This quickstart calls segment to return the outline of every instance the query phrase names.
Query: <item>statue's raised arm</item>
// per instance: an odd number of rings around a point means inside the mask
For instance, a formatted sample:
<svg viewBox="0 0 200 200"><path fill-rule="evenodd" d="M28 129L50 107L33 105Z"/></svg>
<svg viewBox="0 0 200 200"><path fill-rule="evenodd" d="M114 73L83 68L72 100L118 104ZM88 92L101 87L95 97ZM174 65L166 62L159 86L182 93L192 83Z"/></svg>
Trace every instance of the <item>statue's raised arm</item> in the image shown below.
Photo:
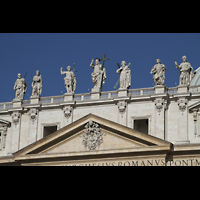
<svg viewBox="0 0 200 200"><path fill-rule="evenodd" d="M71 71L71 66L68 66L67 69L67 71L62 71L63 67L62 69L62 66L60 71L62 75L66 74L66 77L64 78L66 90L67 90L67 93L74 93L76 88L76 77L73 71Z"/></svg>
<svg viewBox="0 0 200 200"><path fill-rule="evenodd" d="M177 68L178 68L180 72L180 76L179 83L180 86L184 86L182 85L186 86L190 85L191 80L193 75L193 67L189 64L191 63L187 62L187 57L185 56L182 57L183 62L182 62L179 66L175 60L176 69Z"/></svg>
<svg viewBox="0 0 200 200"><path fill-rule="evenodd" d="M176 67L177 68L179 69L179 66L176 60L174 59Z"/></svg>
<svg viewBox="0 0 200 200"><path fill-rule="evenodd" d="M90 67L94 68L95 65L93 65L94 59L92 59L90 66Z"/></svg>
<svg viewBox="0 0 200 200"><path fill-rule="evenodd" d="M66 74L66 71L63 72L62 69L63 69L62 66L60 70L61 74L62 75Z"/></svg>

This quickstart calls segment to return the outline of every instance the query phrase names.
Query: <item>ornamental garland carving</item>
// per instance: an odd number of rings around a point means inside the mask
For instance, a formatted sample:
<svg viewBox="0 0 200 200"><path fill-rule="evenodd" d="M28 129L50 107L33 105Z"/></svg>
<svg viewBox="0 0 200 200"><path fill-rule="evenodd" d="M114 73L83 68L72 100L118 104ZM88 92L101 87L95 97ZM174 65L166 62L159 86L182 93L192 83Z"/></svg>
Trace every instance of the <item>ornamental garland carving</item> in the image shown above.
<svg viewBox="0 0 200 200"><path fill-rule="evenodd" d="M126 102L124 101L120 101L120 103L119 101L117 105L118 105L119 112L122 114L125 112L126 108Z"/></svg>
<svg viewBox="0 0 200 200"><path fill-rule="evenodd" d="M167 102L163 99L155 99L154 103L155 103L156 110L160 113L162 110L164 105L164 109L168 108L167 107Z"/></svg>
<svg viewBox="0 0 200 200"><path fill-rule="evenodd" d="M83 135L82 134L83 139L82 143L84 146L86 151L87 149L91 150L95 150L98 146L98 149L103 142L103 135L105 135L106 134L102 133L99 127L99 125L91 120L85 125L85 129Z"/></svg>
<svg viewBox="0 0 200 200"><path fill-rule="evenodd" d="M20 113L18 112L13 112L12 115L12 120L15 125L17 125L19 122L20 117Z"/></svg>
<svg viewBox="0 0 200 200"><path fill-rule="evenodd" d="M178 105L181 112L183 113L185 110L186 109L188 100L186 99L179 99L178 101Z"/></svg>
<svg viewBox="0 0 200 200"><path fill-rule="evenodd" d="M33 108L29 110L28 115L29 115L32 122L33 122L33 124L36 119L37 114L38 112L36 108Z"/></svg>
<svg viewBox="0 0 200 200"><path fill-rule="evenodd" d="M72 108L71 106L64 106L63 111L64 111L64 115L67 119L68 118L71 116Z"/></svg>

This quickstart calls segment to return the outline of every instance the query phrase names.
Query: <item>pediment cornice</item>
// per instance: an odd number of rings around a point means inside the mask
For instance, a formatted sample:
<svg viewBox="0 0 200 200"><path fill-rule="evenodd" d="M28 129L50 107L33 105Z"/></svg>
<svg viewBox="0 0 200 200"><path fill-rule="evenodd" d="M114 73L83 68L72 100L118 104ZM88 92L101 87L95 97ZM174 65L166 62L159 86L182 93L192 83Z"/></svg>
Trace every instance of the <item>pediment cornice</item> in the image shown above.
<svg viewBox="0 0 200 200"><path fill-rule="evenodd" d="M197 102L193 104L188 107L190 111L196 110L200 110L200 101Z"/></svg>
<svg viewBox="0 0 200 200"><path fill-rule="evenodd" d="M11 125L11 122L1 119L0 120L0 126L7 126L7 127Z"/></svg>
<svg viewBox="0 0 200 200"><path fill-rule="evenodd" d="M85 154L83 155L89 154L90 151L93 151L105 153L104 150L108 153L110 150L113 154L113 147L116 151L121 152L125 148L135 148L136 151L138 147L145 148L151 148L156 147L167 146L170 150L171 143L167 141L139 132L131 128L127 127L106 119L102 118L92 114L90 114L62 128L48 136L20 150L13 155L18 156L22 156L29 155L59 153L66 151L71 144L70 152L72 148L75 153L75 151ZM106 134L103 137L103 143L100 149L97 148L93 150L94 149L88 150L84 150L82 143L86 125L90 120L98 124L102 132ZM78 146L74 145L74 141L79 141Z"/></svg>

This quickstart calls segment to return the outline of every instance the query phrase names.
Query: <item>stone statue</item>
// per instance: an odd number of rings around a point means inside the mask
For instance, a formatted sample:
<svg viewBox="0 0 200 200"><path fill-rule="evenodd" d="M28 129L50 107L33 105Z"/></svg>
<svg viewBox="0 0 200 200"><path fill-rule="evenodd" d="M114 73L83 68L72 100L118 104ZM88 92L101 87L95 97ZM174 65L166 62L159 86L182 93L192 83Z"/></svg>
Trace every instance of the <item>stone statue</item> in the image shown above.
<svg viewBox="0 0 200 200"><path fill-rule="evenodd" d="M71 71L71 66L68 66L67 69L67 71L62 71L63 68L61 66L61 71L60 69L61 75L67 74L66 75L66 77L64 78L66 90L67 90L67 93L74 93L76 88L76 77L73 71Z"/></svg>
<svg viewBox="0 0 200 200"><path fill-rule="evenodd" d="M39 96L42 92L42 78L40 74L40 71L38 70L37 69L36 74L33 78L32 87L33 88L32 93L32 98L34 96L38 96L39 98Z"/></svg>
<svg viewBox="0 0 200 200"><path fill-rule="evenodd" d="M187 60L186 56L183 56L182 59L183 61L179 66L175 60L176 69L177 68L178 68L180 72L180 79L179 84L180 86L184 85L186 86L190 85L191 79L192 81L193 73L193 68Z"/></svg>
<svg viewBox="0 0 200 200"><path fill-rule="evenodd" d="M121 64L122 66L115 72L120 73L120 89L129 89L131 85L131 69L130 71L128 64L127 66L125 61L122 61Z"/></svg>
<svg viewBox="0 0 200 200"><path fill-rule="evenodd" d="M94 86L92 89L92 92L100 92L102 91L102 87L105 82L106 76L106 71L104 67L103 68L102 70L102 66L99 61L101 60L97 59L95 61L95 65L93 64L94 60L93 58L90 65L90 67L94 68L94 70L92 74L90 75L92 75L92 79Z"/></svg>
<svg viewBox="0 0 200 200"><path fill-rule="evenodd" d="M25 78L21 78L21 74L19 72L18 77L18 79L16 81L14 86L14 90L16 90L16 96L14 100L23 100L24 96L25 93L27 89L27 85L25 81Z"/></svg>
<svg viewBox="0 0 200 200"><path fill-rule="evenodd" d="M161 60L160 59L156 59L157 64L155 65L154 66L151 70L150 74L154 73L153 79L157 86L158 85L164 85L165 77L165 72L166 68L164 64L161 64Z"/></svg>

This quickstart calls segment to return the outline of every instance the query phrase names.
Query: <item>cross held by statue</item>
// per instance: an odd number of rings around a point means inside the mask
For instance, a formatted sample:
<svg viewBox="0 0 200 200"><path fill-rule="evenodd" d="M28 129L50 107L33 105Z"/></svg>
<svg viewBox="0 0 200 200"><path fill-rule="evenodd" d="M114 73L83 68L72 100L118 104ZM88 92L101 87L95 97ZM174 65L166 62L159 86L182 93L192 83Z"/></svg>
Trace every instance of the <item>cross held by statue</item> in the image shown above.
<svg viewBox="0 0 200 200"><path fill-rule="evenodd" d="M106 54L104 54L103 58L99 60L102 61L102 65L101 70L103 70L104 66L104 64L105 60L109 60L109 58L105 58Z"/></svg>

